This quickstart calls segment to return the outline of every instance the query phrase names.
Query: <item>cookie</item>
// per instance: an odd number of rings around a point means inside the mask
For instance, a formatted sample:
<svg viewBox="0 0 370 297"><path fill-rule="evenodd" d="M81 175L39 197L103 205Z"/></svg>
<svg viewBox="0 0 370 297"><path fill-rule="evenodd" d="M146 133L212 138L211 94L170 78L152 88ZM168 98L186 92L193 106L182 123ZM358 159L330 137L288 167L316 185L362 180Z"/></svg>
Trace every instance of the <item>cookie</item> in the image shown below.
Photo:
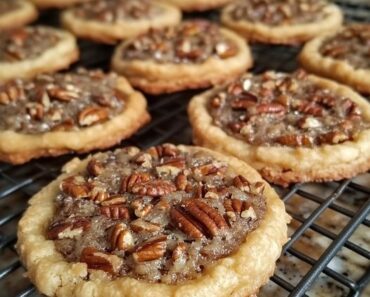
<svg viewBox="0 0 370 297"><path fill-rule="evenodd" d="M309 71L319 75L331 78L348 85L363 93L370 94L370 52L369 48L370 42L370 24L354 24L346 26L337 32L318 37L306 44L301 53L299 58L302 66Z"/></svg>
<svg viewBox="0 0 370 297"><path fill-rule="evenodd" d="M248 1L235 1L222 10L221 20L224 25L237 32L251 42L257 42L275 44L298 44L311 39L325 32L329 32L335 30L340 27L343 20L342 12L339 7L324 0L252 0Z"/></svg>
<svg viewBox="0 0 370 297"><path fill-rule="evenodd" d="M33 21L37 18L38 14L36 8L30 3L26 1L20 0L4 0L0 2L0 31L8 30L23 26Z"/></svg>
<svg viewBox="0 0 370 297"><path fill-rule="evenodd" d="M67 173L62 175L30 200L30 206L19 223L17 248L28 275L41 293L50 296L91 296L92 291L95 297L126 296L189 296L200 297L253 296L273 273L276 261L287 238L287 222L289 218L285 211L284 205L275 192L259 175L255 170L239 160L202 148L166 144L141 151L133 146L110 152L98 154L83 161L75 160L66 166Z"/></svg>
<svg viewBox="0 0 370 297"><path fill-rule="evenodd" d="M365 99L347 87L325 79L309 75L302 71L298 71L292 74L269 72L258 75L248 74L228 85L219 87L195 97L189 105L189 115L195 143L238 157L255 167L263 177L271 182L285 186L291 183L316 181L317 182L338 180L352 177L370 169L370 105Z"/></svg>
<svg viewBox="0 0 370 297"><path fill-rule="evenodd" d="M29 78L41 73L51 72L66 68L78 59L79 53L75 38L69 33L61 30L49 27L37 26L35 27L25 27L16 29L11 31L3 32L0 36L0 81L4 81L16 78Z"/></svg>
<svg viewBox="0 0 370 297"><path fill-rule="evenodd" d="M236 77L252 66L252 59L250 50L244 40L231 31L221 28L216 24L202 20L188 20L175 27L158 30L151 30L149 33L122 43L115 51L112 62L113 70L126 76L132 85L150 94L168 93L188 89L205 88Z"/></svg>
<svg viewBox="0 0 370 297"><path fill-rule="evenodd" d="M146 99L138 92L134 91L124 78L113 74L105 74L100 71L89 71L81 69L76 72L72 72L52 74L42 74L31 80L16 79L0 84L0 160L16 164L25 163L31 159L46 156L55 156L71 152L86 152L96 149L103 149L111 146L130 136L150 119L146 109Z"/></svg>
<svg viewBox="0 0 370 297"><path fill-rule="evenodd" d="M231 0L161 0L164 2L174 5L178 7L182 10L187 12L196 11L202 11L219 8L224 6L229 3L233 1Z"/></svg>
<svg viewBox="0 0 370 297"><path fill-rule="evenodd" d="M176 8L167 4L159 2L147 0L97 0L99 1L90 2L77 6L65 11L62 15L62 22L65 28L73 32L76 36L106 43L113 43L119 40L135 37L147 32L152 28L161 28L178 24L181 20L181 12Z"/></svg>
<svg viewBox="0 0 370 297"><path fill-rule="evenodd" d="M95 0L29 0L39 8L41 9L56 8L63 8L86 2L90 2Z"/></svg>

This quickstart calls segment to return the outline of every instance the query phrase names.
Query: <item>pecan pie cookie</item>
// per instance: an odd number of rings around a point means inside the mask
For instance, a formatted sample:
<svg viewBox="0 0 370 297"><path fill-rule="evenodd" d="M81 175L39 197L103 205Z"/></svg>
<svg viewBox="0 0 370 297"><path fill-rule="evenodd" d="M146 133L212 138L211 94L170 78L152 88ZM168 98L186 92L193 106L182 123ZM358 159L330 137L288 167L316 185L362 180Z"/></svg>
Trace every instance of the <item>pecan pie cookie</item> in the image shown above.
<svg viewBox="0 0 370 297"><path fill-rule="evenodd" d="M70 152L87 152L98 148L102 149L112 146L133 133L149 120L149 116L146 110L146 100L140 93L133 90L124 78L113 74L105 74L100 71L89 71L80 69L76 72L50 75L42 74L31 80L16 79L0 84L0 160L16 164L23 163L37 157L61 155Z"/></svg>
<svg viewBox="0 0 370 297"><path fill-rule="evenodd" d="M30 78L40 73L51 72L66 68L78 59L79 51L74 37L70 33L50 27L37 26L35 27L25 27L1 33L0 36L0 81L4 81L16 78Z"/></svg>
<svg viewBox="0 0 370 297"><path fill-rule="evenodd" d="M203 11L218 8L228 4L234 0L161 0L163 1L176 6L180 8L181 10L186 11Z"/></svg>
<svg viewBox="0 0 370 297"><path fill-rule="evenodd" d="M99 297L122 296L192 296L196 297L251 296L266 282L274 270L275 263L287 238L287 215L283 204L274 191L251 167L237 159L201 148L166 144L141 151L135 147L129 147L110 152L98 154L83 161L76 160L66 166L68 172L57 179L31 199L29 208L19 224L17 247L30 279L35 283L40 292L48 296L92 296Z"/></svg>
<svg viewBox="0 0 370 297"><path fill-rule="evenodd" d="M87 2L92 1L94 0L29 0L32 2L38 7L42 9L51 8L62 8L70 6L77 4Z"/></svg>
<svg viewBox="0 0 370 297"><path fill-rule="evenodd" d="M238 76L251 66L252 60L250 49L241 38L234 33L220 27L216 24L202 20L186 21L175 27L158 30L152 30L148 33L131 40L124 42L117 48L112 61L112 67L116 72L124 74L134 86L148 93L157 94L189 89L202 88L232 79Z"/></svg>
<svg viewBox="0 0 370 297"><path fill-rule="evenodd" d="M151 28L160 28L177 25L181 20L181 13L177 8L161 2L146 0L97 0L70 9L64 12L62 16L62 21L63 25L77 36L107 43L114 43L115 41L134 37L147 32Z"/></svg>
<svg viewBox="0 0 370 297"><path fill-rule="evenodd" d="M311 39L324 32L329 32L337 29L341 25L343 18L341 11L336 5L330 4L325 0L255 0L243 1L245 0L232 3L223 9L221 19L223 24L232 29L251 41L276 44L295 44L304 42Z"/></svg>
<svg viewBox="0 0 370 297"><path fill-rule="evenodd" d="M318 37L306 44L300 55L300 61L303 67L308 70L323 76L329 77L351 86L361 92L370 93L370 24L353 24L343 28L334 34L330 34Z"/></svg>
<svg viewBox="0 0 370 297"><path fill-rule="evenodd" d="M24 0L2 0L0 3L0 31L6 30L13 29L17 27L22 27L22 26L31 22L37 18L38 14L36 8L30 3Z"/></svg>
<svg viewBox="0 0 370 297"><path fill-rule="evenodd" d="M259 75L247 74L232 83L212 90L195 97L189 105L190 121L193 127L194 143L236 156L252 165L269 181L286 186L291 182L328 181L351 177L370 169L370 103L349 88L331 81L310 75L302 71L298 71L293 74L266 72Z"/></svg>

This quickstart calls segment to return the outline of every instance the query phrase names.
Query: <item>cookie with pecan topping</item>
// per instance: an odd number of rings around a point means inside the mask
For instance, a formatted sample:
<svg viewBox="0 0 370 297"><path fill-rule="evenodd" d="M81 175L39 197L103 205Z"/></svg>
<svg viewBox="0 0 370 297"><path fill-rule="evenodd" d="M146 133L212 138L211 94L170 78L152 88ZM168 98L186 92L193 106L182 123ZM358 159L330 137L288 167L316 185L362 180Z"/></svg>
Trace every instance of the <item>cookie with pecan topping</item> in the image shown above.
<svg viewBox="0 0 370 297"><path fill-rule="evenodd" d="M222 23L226 26L236 31L250 41L275 44L295 44L304 42L313 38L324 32L330 32L335 30L340 27L343 19L342 13L339 7L324 0L259 0L241 1L239 0L229 5L223 9L221 17Z"/></svg>
<svg viewBox="0 0 370 297"><path fill-rule="evenodd" d="M61 155L70 152L87 152L94 149L110 147L132 134L149 120L149 116L146 110L146 99L138 92L134 91L125 79L114 74L105 74L99 70L93 71L80 69L76 72L37 75L34 79L28 80L17 79L0 84L0 160L16 164L24 163L33 158Z"/></svg>
<svg viewBox="0 0 370 297"><path fill-rule="evenodd" d="M65 11L62 16L62 22L65 27L79 37L87 38L96 41L107 43L113 43L120 40L134 37L147 32L151 28L160 28L177 25L181 20L181 12L175 7L158 1L142 0L99 0L91 2L85 3Z"/></svg>
<svg viewBox="0 0 370 297"><path fill-rule="evenodd" d="M79 55L79 51L76 43L76 39L68 32L49 27L38 26L32 27L25 27L3 32L0 36L0 81L4 81L19 78L30 78L37 75L37 74L51 72L66 68L78 59Z"/></svg>
<svg viewBox="0 0 370 297"><path fill-rule="evenodd" d="M168 93L188 89L204 88L237 77L253 64L250 50L245 41L231 31L221 28L216 24L203 20L188 20L175 27L158 30L152 30L148 33L122 43L116 50L112 60L112 67L116 72L124 74L134 86L150 94Z"/></svg>
<svg viewBox="0 0 370 297"><path fill-rule="evenodd" d="M32 4L25 0L2 0L0 3L0 31L12 29L23 26L33 21L37 18L38 14L37 10Z"/></svg>
<svg viewBox="0 0 370 297"><path fill-rule="evenodd" d="M328 80L309 75L301 70L291 74L268 72L259 75L247 74L232 83L212 90L195 97L189 105L189 114L194 133L194 143L236 156L252 165L269 181L286 186L293 182L328 181L349 178L370 169L370 105L365 99L347 87Z"/></svg>
<svg viewBox="0 0 370 297"><path fill-rule="evenodd" d="M236 159L202 148L166 144L142 150L132 146L111 152L101 153L82 161L78 161L67 166L68 171L30 200L31 205L19 224L17 246L23 262L27 266L28 275L42 293L49 296L88 296L93 288L95 297L125 296L135 292L135 296L206 296L225 297L234 294L251 296L266 282L274 270L275 263L287 238L287 215L283 204L274 191L252 168ZM62 282L62 279L73 279L73 282ZM37 236L37 248L34 240Z"/></svg>
<svg viewBox="0 0 370 297"><path fill-rule="evenodd" d="M161 0L163 1L176 6L180 8L182 10L187 12L196 11L205 11L207 10L219 8L224 6L229 3L233 1L231 0Z"/></svg>
<svg viewBox="0 0 370 297"><path fill-rule="evenodd" d="M324 76L329 77L345 84L347 84L359 91L370 94L370 24L353 24L342 28L338 32L318 37L306 44L300 55L300 61L303 67L312 72Z"/></svg>

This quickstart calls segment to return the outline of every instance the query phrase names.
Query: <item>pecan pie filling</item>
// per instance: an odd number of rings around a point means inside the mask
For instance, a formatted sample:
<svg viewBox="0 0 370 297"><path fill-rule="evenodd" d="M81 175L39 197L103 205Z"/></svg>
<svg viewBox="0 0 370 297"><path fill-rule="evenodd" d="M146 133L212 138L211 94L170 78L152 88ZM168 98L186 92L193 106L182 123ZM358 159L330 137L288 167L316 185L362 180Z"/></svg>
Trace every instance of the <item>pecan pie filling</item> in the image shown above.
<svg viewBox="0 0 370 297"><path fill-rule="evenodd" d="M56 213L47 230L47 237L55 242L57 249L69 261L80 261L86 263L90 269L96 269L106 271L114 277L126 276L153 282L173 284L196 278L199 273L218 259L225 257L238 250L239 245L246 239L247 234L257 228L266 211L263 182L249 183L244 177L234 174L227 164L217 160L205 152L186 152L169 143L142 151L135 147L129 147L102 154L90 160L85 172L65 178L60 184L60 192L56 198Z"/></svg>
<svg viewBox="0 0 370 297"><path fill-rule="evenodd" d="M16 10L18 7L19 9L19 1L15 0L3 0L1 1L0 2L0 16L9 12Z"/></svg>
<svg viewBox="0 0 370 297"><path fill-rule="evenodd" d="M272 72L268 72L258 75L247 74L237 81L210 96L208 106L215 125L220 127L227 133L252 145L281 145L295 147L310 147L323 144L336 144L355 139L360 132L370 127L370 123L365 121L358 106L348 98L342 97L330 90L321 87L308 79L306 73L300 70L292 74L287 74Z"/></svg>
<svg viewBox="0 0 370 297"><path fill-rule="evenodd" d="M116 84L117 76L114 74L105 74L99 70L95 71L89 71L80 69L72 73L42 74L31 80L16 79L11 81L0 84L0 130L9 130L21 133L30 134L42 133L52 131L69 131L91 126L95 124L103 122L120 113L124 107L124 94L116 92Z"/></svg>
<svg viewBox="0 0 370 297"><path fill-rule="evenodd" d="M36 58L43 54L47 50L56 45L60 40L60 38L52 28L40 27L26 27L6 32L2 32L0 36L0 62L7 63L18 62L23 60Z"/></svg>
<svg viewBox="0 0 370 297"><path fill-rule="evenodd" d="M160 63L202 63L213 56L222 59L226 59L236 55L238 51L236 44L231 40L222 34L219 26L210 22L197 20L198 21L186 21L176 27L161 29L156 29L152 30L148 33L128 42L122 50L122 58L129 60L133 59L144 60L153 60Z"/></svg>
<svg viewBox="0 0 370 297"><path fill-rule="evenodd" d="M334 36L326 40L322 45L320 49L321 54L335 59L348 61L353 67L357 68L361 68L370 69L370 25L357 24L346 27Z"/></svg>
<svg viewBox="0 0 370 297"><path fill-rule="evenodd" d="M108 23L112 23L117 22L123 20L129 20L146 19L151 18L162 13L162 8L151 1L147 0L101 0L85 3L76 8L75 11L76 16L88 20L96 20L102 22Z"/></svg>
<svg viewBox="0 0 370 297"><path fill-rule="evenodd" d="M324 8L328 5L327 1L319 0L251 0L247 1L238 1L231 12L233 19L240 21L258 22L274 26L283 25L303 24L313 22L323 18L325 15Z"/></svg>

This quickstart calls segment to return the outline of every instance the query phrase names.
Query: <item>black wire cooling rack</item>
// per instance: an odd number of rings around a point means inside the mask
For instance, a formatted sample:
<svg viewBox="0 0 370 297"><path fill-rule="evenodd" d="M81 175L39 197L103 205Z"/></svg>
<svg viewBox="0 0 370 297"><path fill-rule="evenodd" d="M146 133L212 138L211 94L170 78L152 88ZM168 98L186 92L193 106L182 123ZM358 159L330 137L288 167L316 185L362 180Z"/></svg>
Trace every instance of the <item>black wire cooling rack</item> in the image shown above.
<svg viewBox="0 0 370 297"><path fill-rule="evenodd" d="M284 201L293 220L290 226L290 241L286 244L275 273L268 285L262 289L260 296L353 296L370 296L370 173L349 180L320 184L297 184L287 189L276 188ZM28 199L59 174L62 165L73 156L69 155L61 157L37 160L22 166L16 166L0 163L0 296L40 296L24 275L25 271L21 265L15 249L17 223L26 207ZM153 119L151 123L121 145L134 145L146 147L166 142L191 144L191 132L186 113L186 109L189 99L200 91L189 91L165 96L148 98L150 109ZM297 68L296 56L301 48L297 47L254 45L253 50L256 62L253 71L260 72L269 69L291 71ZM107 70L113 48L109 46L94 44L85 41L80 43L82 56L78 66L93 68L99 67ZM370 22L370 0L365 0L335 1L342 6L349 21ZM57 25L58 11L47 11L42 16L39 23ZM213 18L218 16L213 13L205 16Z"/></svg>

